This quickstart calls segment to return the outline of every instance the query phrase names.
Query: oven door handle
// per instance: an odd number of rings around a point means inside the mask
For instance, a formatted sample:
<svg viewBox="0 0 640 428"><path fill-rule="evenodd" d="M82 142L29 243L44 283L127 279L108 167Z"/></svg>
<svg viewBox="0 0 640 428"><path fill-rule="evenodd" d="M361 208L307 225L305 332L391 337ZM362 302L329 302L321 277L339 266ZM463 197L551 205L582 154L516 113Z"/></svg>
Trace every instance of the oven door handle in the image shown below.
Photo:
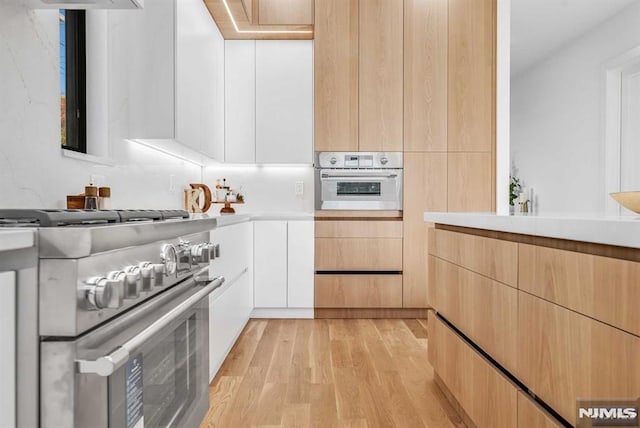
<svg viewBox="0 0 640 428"><path fill-rule="evenodd" d="M96 374L100 376L107 377L111 375L128 361L132 353L144 343L167 327L170 324L182 316L201 300L223 285L225 278L221 276L212 280L200 290L153 323L148 327L109 354L101 357L93 361L81 360L76 360L76 366L78 373L89 374ZM196 279L197 283L202 281L202 279Z"/></svg>
<svg viewBox="0 0 640 428"><path fill-rule="evenodd" d="M321 179L336 180L342 179L346 179L356 181L358 180L369 181L380 179L390 179L397 178L398 174L393 173L389 174L383 174L377 175L373 174L365 175L349 175L345 174L339 175L333 175L324 173L321 175Z"/></svg>

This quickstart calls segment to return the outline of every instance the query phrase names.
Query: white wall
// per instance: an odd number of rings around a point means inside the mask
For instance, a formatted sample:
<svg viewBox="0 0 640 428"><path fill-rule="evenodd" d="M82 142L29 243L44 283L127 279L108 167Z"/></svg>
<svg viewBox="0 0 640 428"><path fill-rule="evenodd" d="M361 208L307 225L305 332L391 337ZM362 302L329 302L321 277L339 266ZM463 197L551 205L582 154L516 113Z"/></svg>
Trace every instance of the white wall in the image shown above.
<svg viewBox="0 0 640 428"><path fill-rule="evenodd" d="M535 188L538 213L561 212L603 213L607 197L604 184L604 102L605 83L604 66L608 61L640 44L640 1L631 6L585 35L521 74L512 78L511 87L511 158L526 186Z"/></svg>
<svg viewBox="0 0 640 428"><path fill-rule="evenodd" d="M119 139L117 130L126 119L127 109L116 110L109 118L109 127L113 131L112 154L118 166L105 166L61 156L60 141L59 61L58 11L30 10L25 7L22 0L1 0L0 5L0 208L40 207L53 208L65 207L65 195L81 193L93 174L103 177L99 184L111 185L113 208L181 208L183 204L182 188L190 182L202 182L202 169L197 166ZM175 190L169 191L170 175L174 176ZM109 100L117 104L118 100Z"/></svg>
<svg viewBox="0 0 640 428"><path fill-rule="evenodd" d="M213 189L218 178L226 178L233 189L241 186L246 198L246 204L233 207L240 213L247 212L305 212L310 213L314 211L314 170L312 166L285 166L263 165L230 166L222 165L205 168L204 182ZM295 196L295 184L298 180L304 183L304 196ZM212 208L213 211L220 208ZM219 204L214 207L221 207Z"/></svg>

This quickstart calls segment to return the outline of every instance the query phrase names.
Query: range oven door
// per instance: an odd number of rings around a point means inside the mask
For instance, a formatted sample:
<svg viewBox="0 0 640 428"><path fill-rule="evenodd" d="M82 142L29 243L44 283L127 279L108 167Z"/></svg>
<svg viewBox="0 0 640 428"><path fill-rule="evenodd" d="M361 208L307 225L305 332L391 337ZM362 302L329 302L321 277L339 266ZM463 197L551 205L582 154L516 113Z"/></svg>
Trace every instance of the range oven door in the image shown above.
<svg viewBox="0 0 640 428"><path fill-rule="evenodd" d="M319 209L324 210L402 210L402 169L326 169L318 171L320 182L321 199Z"/></svg>
<svg viewBox="0 0 640 428"><path fill-rule="evenodd" d="M192 278L166 292L160 297L128 313L75 341L48 340L41 343L41 427L106 428L199 427L209 407L208 380L209 320L208 295L223 283L223 277L203 282Z"/></svg>

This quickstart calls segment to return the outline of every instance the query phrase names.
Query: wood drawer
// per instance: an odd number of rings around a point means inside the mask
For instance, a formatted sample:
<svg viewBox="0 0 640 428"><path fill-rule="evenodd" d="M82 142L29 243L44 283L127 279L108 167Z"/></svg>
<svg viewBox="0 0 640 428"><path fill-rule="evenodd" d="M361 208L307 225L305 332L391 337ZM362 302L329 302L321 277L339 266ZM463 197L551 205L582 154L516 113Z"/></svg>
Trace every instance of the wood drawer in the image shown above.
<svg viewBox="0 0 640 428"><path fill-rule="evenodd" d="M640 312L637 307L640 300L640 263L612 258L525 244L519 244L519 286L522 290L620 328L636 335L640 335Z"/></svg>
<svg viewBox="0 0 640 428"><path fill-rule="evenodd" d="M437 374L442 380L452 394L478 428L512 428L517 426L517 387L510 381L488 361L467 344L464 340L437 317L429 317L429 352L432 364Z"/></svg>
<svg viewBox="0 0 640 428"><path fill-rule="evenodd" d="M518 273L518 243L439 229L436 229L432 237L429 247L430 254L471 270L513 287L517 287Z"/></svg>
<svg viewBox="0 0 640 428"><path fill-rule="evenodd" d="M315 223L315 236L318 238L402 238L403 234L403 225L402 221L392 220L387 221L361 220L351 221L347 220L345 221L317 220Z"/></svg>
<svg viewBox="0 0 640 428"><path fill-rule="evenodd" d="M315 308L402 308L402 275L315 275Z"/></svg>
<svg viewBox="0 0 640 428"><path fill-rule="evenodd" d="M429 256L429 301L438 312L509 371L514 372L516 368L516 336L518 293L515 289L433 256Z"/></svg>
<svg viewBox="0 0 640 428"><path fill-rule="evenodd" d="M516 376L539 397L572 424L576 424L576 399L581 398L627 398L640 396L640 338L531 295L519 291L519 315L517 336L518 356Z"/></svg>
<svg viewBox="0 0 640 428"><path fill-rule="evenodd" d="M359 271L402 271L402 238L315 238L315 271L334 271L338 270Z"/></svg>
<svg viewBox="0 0 640 428"><path fill-rule="evenodd" d="M518 391L518 428L562 428L564 425L559 422L526 394L521 391Z"/></svg>

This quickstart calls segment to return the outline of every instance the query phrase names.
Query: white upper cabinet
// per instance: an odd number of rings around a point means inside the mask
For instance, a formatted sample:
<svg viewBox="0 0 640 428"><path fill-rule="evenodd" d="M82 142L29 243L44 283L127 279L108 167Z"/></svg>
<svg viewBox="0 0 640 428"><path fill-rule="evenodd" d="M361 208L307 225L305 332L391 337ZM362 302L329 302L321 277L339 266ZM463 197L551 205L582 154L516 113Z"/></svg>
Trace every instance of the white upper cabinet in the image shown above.
<svg viewBox="0 0 640 428"><path fill-rule="evenodd" d="M225 46L225 161L231 163L255 163L256 134L255 119L255 40L226 40Z"/></svg>
<svg viewBox="0 0 640 428"><path fill-rule="evenodd" d="M257 40L256 45L256 163L312 163L313 153L313 42L308 40Z"/></svg>
<svg viewBox="0 0 640 428"><path fill-rule="evenodd" d="M108 11L109 62L108 71L110 91L110 119L118 129L118 137L148 139L175 139L175 69L174 65L176 28L176 0L154 0L146 3L144 10L130 11Z"/></svg>
<svg viewBox="0 0 640 428"><path fill-rule="evenodd" d="M218 160L224 160L224 40L202 0L177 0L176 59L176 139L181 143Z"/></svg>

